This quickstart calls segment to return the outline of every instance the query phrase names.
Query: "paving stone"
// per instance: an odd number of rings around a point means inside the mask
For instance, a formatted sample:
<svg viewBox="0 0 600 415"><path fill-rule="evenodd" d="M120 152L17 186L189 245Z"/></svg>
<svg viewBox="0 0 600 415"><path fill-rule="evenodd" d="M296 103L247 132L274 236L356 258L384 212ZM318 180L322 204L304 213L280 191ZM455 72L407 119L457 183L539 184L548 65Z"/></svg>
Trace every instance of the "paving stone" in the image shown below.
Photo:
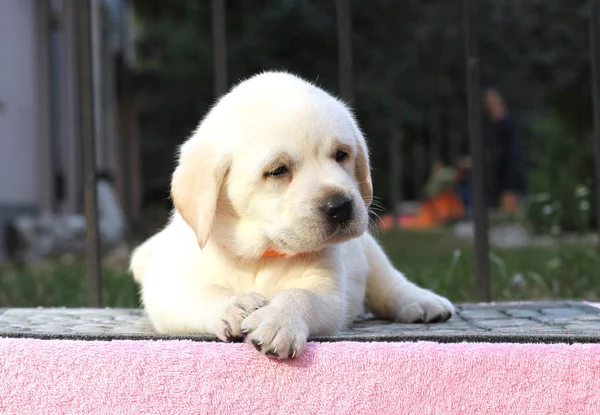
<svg viewBox="0 0 600 415"><path fill-rule="evenodd" d="M521 302L478 304L456 304L458 313L445 323L425 324L399 324L372 318L357 322L354 329L326 338L322 341L350 340L357 341L411 341L421 339L439 341L516 341L520 342L543 341L553 342L560 341L600 341L600 310L577 302L546 302ZM146 338L151 339L187 338L205 341L215 339L209 336L169 336L155 333L142 309L100 309L34 308L30 309L0 309L0 336L22 336L48 338L66 336L82 339Z"/></svg>
<svg viewBox="0 0 600 415"><path fill-rule="evenodd" d="M482 309L473 309L460 311L460 316L464 318L473 320L476 319L506 319L507 315L498 310L481 308Z"/></svg>
<svg viewBox="0 0 600 415"><path fill-rule="evenodd" d="M540 316L540 312L536 310L532 309L511 309L513 308L505 310L505 313L509 316L517 318L528 318Z"/></svg>
<svg viewBox="0 0 600 415"><path fill-rule="evenodd" d="M586 314L584 310L576 308L545 308L541 310L542 314L550 315L565 318L582 315L582 314Z"/></svg>
<svg viewBox="0 0 600 415"><path fill-rule="evenodd" d="M51 321L55 323L68 322L72 322L72 318L65 316L59 316L51 318ZM48 320L47 318L46 321Z"/></svg>
<svg viewBox="0 0 600 415"><path fill-rule="evenodd" d="M483 320L477 320L474 324L480 327L492 329L496 328L515 327L521 327L523 326L531 328L532 327L542 327L542 325L537 325L530 320L526 319L514 319L505 319Z"/></svg>
<svg viewBox="0 0 600 415"><path fill-rule="evenodd" d="M150 332L152 331L148 328L138 328L120 327L110 328L110 333L125 334L145 334Z"/></svg>
<svg viewBox="0 0 600 415"><path fill-rule="evenodd" d="M140 319L140 316L136 315L131 315L123 314L121 315L116 315L114 318L115 321L136 321Z"/></svg>
<svg viewBox="0 0 600 415"><path fill-rule="evenodd" d="M527 326L523 327L514 327L510 326L508 327L497 327L493 328L493 332L496 333L500 333L521 334L530 334L532 330L532 328ZM543 326L541 327L537 327L536 330L538 331L542 331Z"/></svg>
<svg viewBox="0 0 600 415"><path fill-rule="evenodd" d="M448 320L444 323L452 323L465 322L466 320L464 317L459 314L462 310L460 310L455 314Z"/></svg>
<svg viewBox="0 0 600 415"><path fill-rule="evenodd" d="M371 326L373 327L363 326L358 329L364 331L373 332L377 332L383 329L392 332L412 331L421 330L428 330L424 325L412 325L414 326L406 325L399 326L395 325L387 325L389 326L381 325L376 326Z"/></svg>
<svg viewBox="0 0 600 415"><path fill-rule="evenodd" d="M576 316L571 318L571 320L576 321L593 321L600 322L600 315L593 314L589 315L590 314L584 314L586 315L582 315Z"/></svg>
<svg viewBox="0 0 600 415"><path fill-rule="evenodd" d="M74 326L72 327L72 331L76 332L85 333L103 333L109 331L110 331L110 327L98 325L94 325L88 324L90 325L82 325Z"/></svg>
<svg viewBox="0 0 600 415"><path fill-rule="evenodd" d="M444 324L446 326L459 327L470 326L472 325L470 321L466 320L451 320L447 321L440 324Z"/></svg>
<svg viewBox="0 0 600 415"><path fill-rule="evenodd" d="M556 317L545 315L541 315L540 317L536 317L531 319L544 324L555 325L562 325L567 324L573 321L573 319L572 318L564 317Z"/></svg>
<svg viewBox="0 0 600 415"><path fill-rule="evenodd" d="M72 330L67 328L68 329L66 329L62 327L43 327L45 328L38 330L42 333L51 334L53 335L68 334L72 333Z"/></svg>
<svg viewBox="0 0 600 415"><path fill-rule="evenodd" d="M581 331L593 333L598 333L600 336L600 325L598 324L567 324L564 328L571 330Z"/></svg>
<svg viewBox="0 0 600 415"><path fill-rule="evenodd" d="M476 309L496 310L517 309L533 309L537 310L555 308L569 308L575 306L582 306L586 304L575 301L518 301L516 302L501 302L479 303L462 303L456 304L456 308L465 310Z"/></svg>

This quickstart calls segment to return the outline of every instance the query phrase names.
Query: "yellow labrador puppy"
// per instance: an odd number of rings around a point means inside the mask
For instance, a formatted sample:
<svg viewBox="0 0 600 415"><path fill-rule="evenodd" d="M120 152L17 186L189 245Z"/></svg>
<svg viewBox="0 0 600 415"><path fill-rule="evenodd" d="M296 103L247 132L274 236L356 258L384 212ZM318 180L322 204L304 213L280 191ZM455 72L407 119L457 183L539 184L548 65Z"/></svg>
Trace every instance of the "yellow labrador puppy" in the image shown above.
<svg viewBox="0 0 600 415"><path fill-rule="evenodd" d="M280 358L293 358L301 353L309 336L330 335L349 327L365 306L377 316L400 322L435 322L447 320L455 310L448 300L413 284L394 268L374 238L366 231L372 194L368 151L364 137L348 107L317 86L288 73L266 72L242 82L220 99L181 148L171 187L175 210L166 228L146 241L132 254L131 269L141 288L144 307L155 329L162 333L209 333L224 341L243 336L264 354Z"/></svg>

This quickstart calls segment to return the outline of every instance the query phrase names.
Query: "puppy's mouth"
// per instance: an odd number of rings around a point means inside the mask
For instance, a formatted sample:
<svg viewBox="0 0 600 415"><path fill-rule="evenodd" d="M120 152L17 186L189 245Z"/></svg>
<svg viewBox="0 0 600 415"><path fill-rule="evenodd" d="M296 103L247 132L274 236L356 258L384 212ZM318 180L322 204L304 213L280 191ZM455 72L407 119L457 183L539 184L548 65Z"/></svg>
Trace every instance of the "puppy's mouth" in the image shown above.
<svg viewBox="0 0 600 415"><path fill-rule="evenodd" d="M359 229L360 227L356 220L352 222L341 224L334 227L328 232L324 242L328 244L332 244L344 242L356 237L360 236L364 231Z"/></svg>
<svg viewBox="0 0 600 415"><path fill-rule="evenodd" d="M277 237L271 238L273 248L282 253L290 255L294 255L300 253L315 252L330 246L345 242L361 235L364 231L361 226L358 220L334 226L327 224L318 225L312 228L313 232L308 233L302 232L303 236L290 228L278 233Z"/></svg>

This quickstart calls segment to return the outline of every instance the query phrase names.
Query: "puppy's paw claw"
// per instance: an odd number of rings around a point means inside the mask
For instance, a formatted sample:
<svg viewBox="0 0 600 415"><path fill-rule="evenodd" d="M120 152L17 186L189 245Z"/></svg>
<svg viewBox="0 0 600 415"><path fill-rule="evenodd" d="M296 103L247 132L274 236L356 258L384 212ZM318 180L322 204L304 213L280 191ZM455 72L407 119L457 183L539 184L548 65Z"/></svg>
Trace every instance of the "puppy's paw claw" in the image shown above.
<svg viewBox="0 0 600 415"><path fill-rule="evenodd" d="M220 321L216 328L215 333L219 339L226 342L230 342L238 340L244 337L246 333L241 330L241 323L247 316L268 304L268 300L262 295L254 293L233 296L223 309Z"/></svg>
<svg viewBox="0 0 600 415"><path fill-rule="evenodd" d="M448 320L454 312L454 308L448 300L430 291L413 286L409 288L407 293L403 293L398 300L398 307L395 320L402 323L436 323Z"/></svg>
<svg viewBox="0 0 600 415"><path fill-rule="evenodd" d="M298 317L290 313L273 306L267 306L248 316L242 324L242 330L248 333L246 339L253 345L255 349L269 357L280 359L287 359L294 358L300 354L305 347L308 335L308 330L302 320Z"/></svg>

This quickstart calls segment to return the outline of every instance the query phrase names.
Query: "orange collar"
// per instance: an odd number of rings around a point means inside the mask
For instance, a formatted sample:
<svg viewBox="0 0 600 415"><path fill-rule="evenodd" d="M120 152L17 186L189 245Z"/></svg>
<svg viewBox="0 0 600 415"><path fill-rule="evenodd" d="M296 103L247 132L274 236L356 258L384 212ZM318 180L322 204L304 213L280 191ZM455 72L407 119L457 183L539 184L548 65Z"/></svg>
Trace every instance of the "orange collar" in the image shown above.
<svg viewBox="0 0 600 415"><path fill-rule="evenodd" d="M304 254L305 253L300 253L289 255L275 250L270 248L269 248L263 253L262 257L265 258L289 258L299 256ZM226 246L222 246L223 250L226 250Z"/></svg>
<svg viewBox="0 0 600 415"><path fill-rule="evenodd" d="M268 249L263 253L263 257L292 257L300 255L302 255L302 253L301 253L290 255L283 253L277 251L272 249Z"/></svg>

